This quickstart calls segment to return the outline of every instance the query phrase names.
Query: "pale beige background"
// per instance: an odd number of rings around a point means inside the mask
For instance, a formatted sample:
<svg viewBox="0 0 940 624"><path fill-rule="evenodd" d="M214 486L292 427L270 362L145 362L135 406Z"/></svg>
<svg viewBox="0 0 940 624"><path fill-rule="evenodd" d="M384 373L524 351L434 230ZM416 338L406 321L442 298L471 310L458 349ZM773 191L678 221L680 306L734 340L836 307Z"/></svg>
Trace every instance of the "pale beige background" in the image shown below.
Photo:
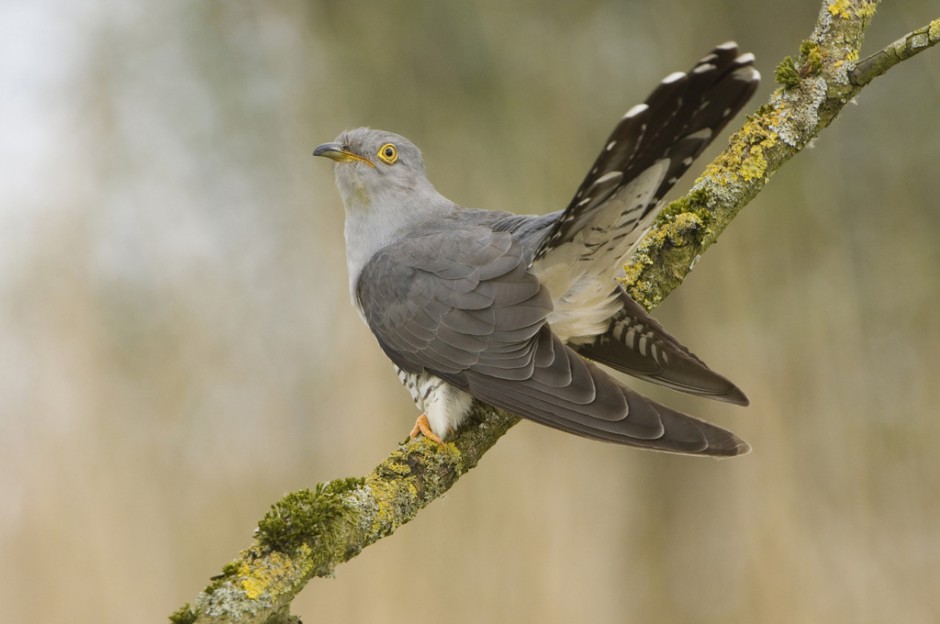
<svg viewBox="0 0 940 624"><path fill-rule="evenodd" d="M150 3L6 0L0 6L0 569L2 620L10 622L158 622L192 596L250 539L254 524L279 495L323 480L367 473L410 428L416 411L347 300L340 207L328 163L311 158L311 149L349 126L370 125L402 132L423 147L430 174L442 192L467 205L543 213L564 206L615 121L669 72L687 68L713 45L732 38L756 53L765 81L754 107L770 93L774 65L808 34L818 9L816 1L735 3L710 0L504 2L171 1ZM755 446L752 456L725 462L662 456L580 440L525 423L515 428L456 488L401 531L337 570L336 579L313 581L294 605L307 622L935 622L940 616L940 384L940 209L940 49L901 65L865 91L821 139L778 174L656 315L710 364L739 382L753 402L747 410L649 389L656 398L732 427ZM937 16L935 1L886 2L867 43L874 49Z"/></svg>

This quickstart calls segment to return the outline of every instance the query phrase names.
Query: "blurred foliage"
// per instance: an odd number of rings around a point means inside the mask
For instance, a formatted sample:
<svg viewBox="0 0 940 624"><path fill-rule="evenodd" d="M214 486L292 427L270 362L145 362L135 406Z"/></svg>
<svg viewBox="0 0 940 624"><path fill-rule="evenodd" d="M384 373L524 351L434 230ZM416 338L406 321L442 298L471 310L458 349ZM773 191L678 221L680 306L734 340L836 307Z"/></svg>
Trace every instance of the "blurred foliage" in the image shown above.
<svg viewBox="0 0 940 624"><path fill-rule="evenodd" d="M245 543L269 504L285 492L370 470L410 428L415 409L348 301L340 205L327 164L310 159L310 149L350 126L369 125L401 132L422 146L430 175L442 192L465 205L543 213L564 206L616 119L669 72L688 67L715 44L731 38L755 53L766 81L753 106L770 91L773 68L810 33L818 3L640 2L340 2L336 0L132 3L44 1L0 4L0 384L1 600L8 620L48 622L158 620L187 600ZM940 63L930 50L875 81L810 150L784 168L656 314L697 353L748 391L753 407L743 410L643 387L660 400L734 428L756 448L749 457L724 463L643 453L585 441L525 423L515 428L459 486L400 532L303 592L294 608L304 619L360 622L431 621L646 622L936 621L940 607L931 583L940 554L939 387L940 222L936 186L940 149ZM909 0L884 4L868 37L870 52L935 17L935 2Z"/></svg>

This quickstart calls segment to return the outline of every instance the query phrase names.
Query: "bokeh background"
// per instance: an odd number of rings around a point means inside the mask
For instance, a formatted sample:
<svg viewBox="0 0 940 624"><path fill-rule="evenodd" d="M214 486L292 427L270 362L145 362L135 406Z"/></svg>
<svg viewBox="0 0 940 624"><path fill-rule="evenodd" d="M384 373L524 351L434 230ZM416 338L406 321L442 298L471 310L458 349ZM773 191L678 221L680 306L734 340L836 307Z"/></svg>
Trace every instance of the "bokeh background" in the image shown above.
<svg viewBox="0 0 940 624"><path fill-rule="evenodd" d="M281 494L332 478L366 474L405 435L416 411L348 300L339 202L329 163L309 156L312 148L350 126L369 125L401 132L422 146L430 175L442 193L466 205L537 213L564 206L617 119L671 71L686 69L715 44L732 38L756 54L765 79L753 108L771 92L773 67L811 32L818 1L738 3L718 0L382 2L169 0L153 4L94 0L0 1L0 573L0 602L8 622L163 621L250 541L255 523ZM753 404L745 410L643 386L655 398L731 427L754 445L751 456L725 462L652 454L577 439L525 422L514 429L448 494L411 523L303 591L293 609L306 620L342 622L936 622L940 615L940 382L940 210L940 50L931 50L881 77L808 149L778 173L656 315L700 356L744 387ZM938 16L934 0L885 3L867 38L869 52Z"/></svg>

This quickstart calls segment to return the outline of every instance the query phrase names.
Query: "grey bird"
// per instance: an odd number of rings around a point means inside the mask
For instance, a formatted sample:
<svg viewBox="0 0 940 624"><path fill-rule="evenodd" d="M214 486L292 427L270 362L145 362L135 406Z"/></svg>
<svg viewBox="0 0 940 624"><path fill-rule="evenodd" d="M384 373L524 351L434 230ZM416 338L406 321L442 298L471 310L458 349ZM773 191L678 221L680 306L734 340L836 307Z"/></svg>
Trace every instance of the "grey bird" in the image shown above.
<svg viewBox="0 0 940 624"><path fill-rule="evenodd" d="M344 131L334 142L318 145L313 154L335 160L335 180L345 208L345 236L350 293L352 300L422 412L411 435L422 434L441 443L465 418L473 398L551 427L590 438L662 451L729 457L747 452L750 446L730 432L647 399L612 378L595 363L681 391L742 405L749 403L743 393L726 378L712 371L633 301L615 279L615 273L661 209L661 198L752 95L760 79L751 54L739 54L735 43L726 43L717 47L687 72L669 74L643 104L632 107L619 122L566 209L538 217L462 207L438 193L426 177L421 153L414 144L398 134L365 128Z"/></svg>

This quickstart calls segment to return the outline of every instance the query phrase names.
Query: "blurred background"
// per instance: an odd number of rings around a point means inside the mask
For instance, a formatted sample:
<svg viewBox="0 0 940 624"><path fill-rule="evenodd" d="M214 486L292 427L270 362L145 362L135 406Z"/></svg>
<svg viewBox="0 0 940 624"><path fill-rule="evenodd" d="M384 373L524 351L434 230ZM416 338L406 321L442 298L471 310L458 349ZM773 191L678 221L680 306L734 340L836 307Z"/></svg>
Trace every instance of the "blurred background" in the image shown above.
<svg viewBox="0 0 940 624"><path fill-rule="evenodd" d="M733 38L756 55L765 80L750 109L767 99L775 65L811 32L819 2L739 4L720 0L387 2L285 1L124 3L104 0L0 2L0 576L0 602L9 622L159 621L196 594L250 540L256 522L280 495L326 479L367 474L411 428L416 409L348 301L340 204L329 163L310 156L313 147L349 127L368 125L403 133L423 148L430 177L444 194L465 205L542 213L564 207L618 118L670 72L687 69L714 45ZM931 50L878 78L808 150L783 168L656 315L712 367L736 380L753 402L747 410L642 386L657 399L730 427L754 445L748 457L723 462L653 454L587 441L524 422L515 428L447 495L398 532L304 590L293 607L305 620L351 622L935 622L940 615L936 570L940 559L940 383L940 219L936 182L940 166L940 50ZM869 53L938 16L932 0L884 3L866 40Z"/></svg>

